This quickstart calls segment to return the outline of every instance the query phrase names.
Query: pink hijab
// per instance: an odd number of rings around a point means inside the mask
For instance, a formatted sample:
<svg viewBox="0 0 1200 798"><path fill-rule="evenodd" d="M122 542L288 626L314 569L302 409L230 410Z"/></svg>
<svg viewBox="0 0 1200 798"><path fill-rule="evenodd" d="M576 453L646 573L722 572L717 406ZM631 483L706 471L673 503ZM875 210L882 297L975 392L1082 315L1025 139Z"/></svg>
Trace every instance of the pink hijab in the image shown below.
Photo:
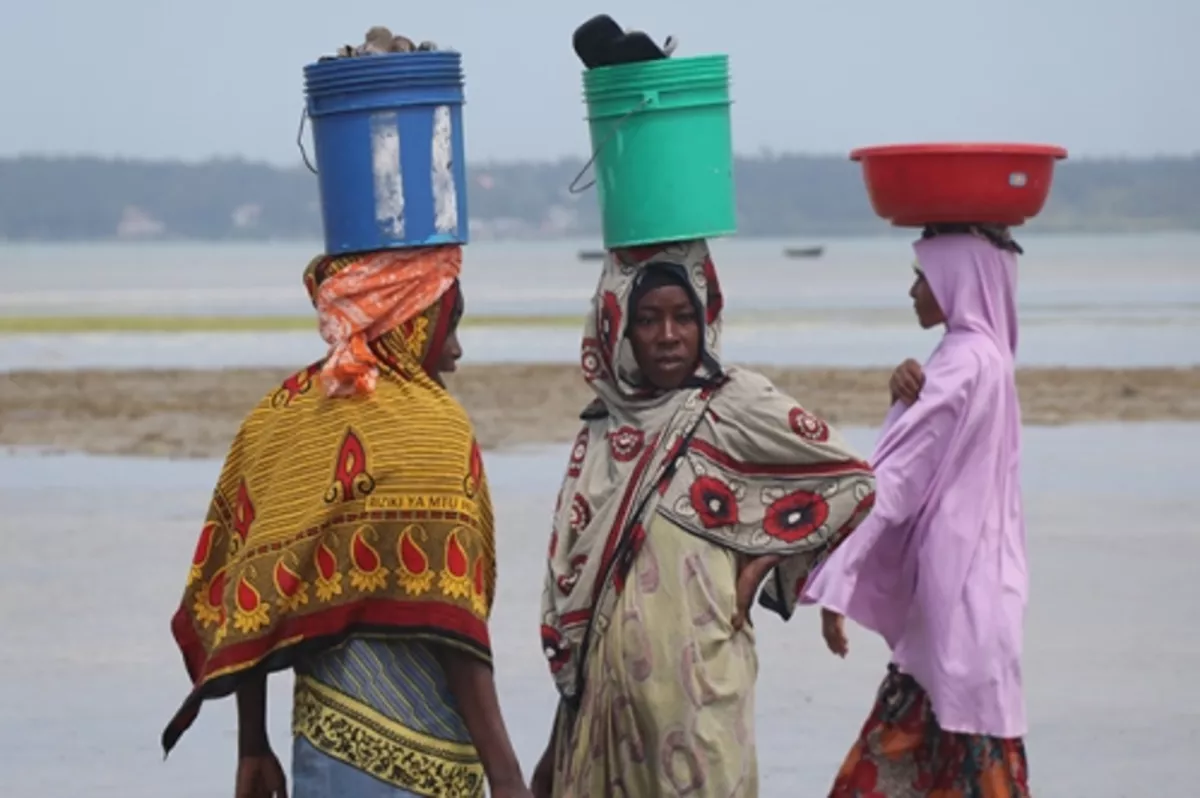
<svg viewBox="0 0 1200 798"><path fill-rule="evenodd" d="M919 399L910 408L898 402L889 412L872 460L878 484L875 510L814 575L803 590L802 601L827 607L882 635L892 649L894 663L926 689L942 730L1010 738L1026 734L1021 661L1027 582L1025 533L1019 480L1020 412L1014 376L1017 324L1015 305L1017 256L970 234L936 236L914 244L918 263L947 319L945 336L924 366L925 384Z"/></svg>

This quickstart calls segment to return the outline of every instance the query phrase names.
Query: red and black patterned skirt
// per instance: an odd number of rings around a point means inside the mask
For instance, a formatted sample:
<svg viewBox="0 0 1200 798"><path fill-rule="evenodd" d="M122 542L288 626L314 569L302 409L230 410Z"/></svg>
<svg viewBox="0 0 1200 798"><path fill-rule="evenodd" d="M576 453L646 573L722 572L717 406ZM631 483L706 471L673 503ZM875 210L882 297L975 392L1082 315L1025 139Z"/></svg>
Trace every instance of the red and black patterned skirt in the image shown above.
<svg viewBox="0 0 1200 798"><path fill-rule="evenodd" d="M1029 798L1027 759L1023 740L946 732L939 728L928 696L914 679L889 665L889 671L880 688L874 708L836 778L829 798Z"/></svg>

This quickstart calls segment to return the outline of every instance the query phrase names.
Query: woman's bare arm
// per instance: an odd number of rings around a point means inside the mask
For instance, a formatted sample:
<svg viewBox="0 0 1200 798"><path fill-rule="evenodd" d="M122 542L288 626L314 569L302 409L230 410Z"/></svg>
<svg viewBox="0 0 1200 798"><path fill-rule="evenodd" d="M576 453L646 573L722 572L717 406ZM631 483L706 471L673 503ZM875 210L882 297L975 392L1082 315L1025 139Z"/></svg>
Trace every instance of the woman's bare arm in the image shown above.
<svg viewBox="0 0 1200 798"><path fill-rule="evenodd" d="M524 791L525 787L519 764L502 717L491 668L481 660L464 652L445 646L436 646L435 651L472 741L478 752L492 792Z"/></svg>
<svg viewBox="0 0 1200 798"><path fill-rule="evenodd" d="M240 757L263 755L270 750L266 724L266 691L267 677L265 672L252 676L238 688L236 694L238 721L238 751Z"/></svg>

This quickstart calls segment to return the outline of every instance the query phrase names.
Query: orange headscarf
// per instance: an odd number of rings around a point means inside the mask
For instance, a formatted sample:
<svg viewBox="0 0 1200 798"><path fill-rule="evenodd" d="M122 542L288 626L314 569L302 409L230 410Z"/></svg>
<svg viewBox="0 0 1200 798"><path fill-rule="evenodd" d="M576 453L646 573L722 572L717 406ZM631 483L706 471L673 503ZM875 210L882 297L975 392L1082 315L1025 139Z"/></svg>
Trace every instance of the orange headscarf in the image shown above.
<svg viewBox="0 0 1200 798"><path fill-rule="evenodd" d="M330 348L321 371L321 381L328 396L345 396L368 394L374 391L378 377L379 360L368 344L413 319L436 302L454 283L461 271L462 257L461 246L375 252L354 257L347 266L318 281L305 281L317 311L320 334Z"/></svg>

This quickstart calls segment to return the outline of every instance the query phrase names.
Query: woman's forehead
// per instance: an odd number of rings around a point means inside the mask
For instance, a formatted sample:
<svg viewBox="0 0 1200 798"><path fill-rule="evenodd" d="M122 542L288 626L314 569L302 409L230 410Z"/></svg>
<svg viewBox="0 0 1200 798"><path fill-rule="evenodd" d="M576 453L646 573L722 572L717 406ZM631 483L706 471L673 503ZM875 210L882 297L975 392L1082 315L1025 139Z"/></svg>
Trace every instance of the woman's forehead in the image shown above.
<svg viewBox="0 0 1200 798"><path fill-rule="evenodd" d="M672 283L658 286L646 290L639 300L639 305L648 303L652 298L656 304L673 303L685 303L690 305L692 300L686 288L680 285Z"/></svg>

